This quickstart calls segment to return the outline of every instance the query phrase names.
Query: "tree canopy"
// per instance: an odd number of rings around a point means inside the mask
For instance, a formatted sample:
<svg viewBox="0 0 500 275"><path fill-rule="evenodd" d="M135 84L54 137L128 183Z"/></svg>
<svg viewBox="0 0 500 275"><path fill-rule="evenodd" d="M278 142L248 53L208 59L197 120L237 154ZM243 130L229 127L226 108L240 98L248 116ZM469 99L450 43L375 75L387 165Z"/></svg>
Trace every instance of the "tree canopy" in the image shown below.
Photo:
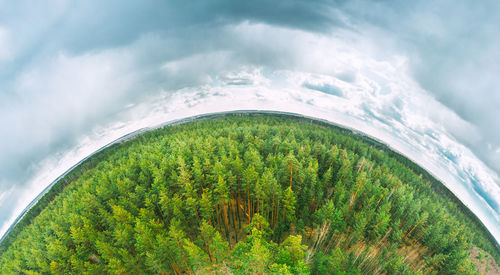
<svg viewBox="0 0 500 275"><path fill-rule="evenodd" d="M471 274L477 270L468 252L473 246L487 251L498 259L498 252L485 233L463 208L414 165L385 147L345 130L308 123L304 121L265 115L257 117L246 116L204 120L155 130L110 148L66 178L46 200L44 207L38 207L0 250L0 274L72 274L134 273L139 274L193 274L198 273L227 274L414 274L442 273Z"/></svg>

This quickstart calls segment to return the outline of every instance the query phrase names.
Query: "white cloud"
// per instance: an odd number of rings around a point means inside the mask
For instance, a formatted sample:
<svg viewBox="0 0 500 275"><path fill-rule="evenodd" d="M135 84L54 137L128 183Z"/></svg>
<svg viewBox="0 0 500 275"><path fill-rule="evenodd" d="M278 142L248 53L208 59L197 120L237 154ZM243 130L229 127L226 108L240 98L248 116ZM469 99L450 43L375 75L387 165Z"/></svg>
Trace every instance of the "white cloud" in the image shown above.
<svg viewBox="0 0 500 275"><path fill-rule="evenodd" d="M220 75L216 78L224 85L266 85L270 84L271 81L267 78L263 76L262 72L262 68L252 68L244 67L239 71L233 71Z"/></svg>
<svg viewBox="0 0 500 275"><path fill-rule="evenodd" d="M10 197L8 202L0 204L0 218L2 222L9 217L11 222L14 218L12 210L17 214L49 183L45 181L34 185L26 182L33 172L42 169L40 163L46 158L75 145L77 138L101 123L107 123L109 116L120 110L131 97L132 85L135 81L135 71L130 70L132 62L128 53L118 51L108 52L107 51L78 56L71 56L61 53L48 61L34 64L14 81L11 97L0 102L0 124L3 130L0 145L0 193L8 192L14 186L16 187L14 198Z"/></svg>
<svg viewBox="0 0 500 275"><path fill-rule="evenodd" d="M11 60L13 57L13 50L11 44L11 40L9 31L5 28L1 26L0 27L0 61Z"/></svg>

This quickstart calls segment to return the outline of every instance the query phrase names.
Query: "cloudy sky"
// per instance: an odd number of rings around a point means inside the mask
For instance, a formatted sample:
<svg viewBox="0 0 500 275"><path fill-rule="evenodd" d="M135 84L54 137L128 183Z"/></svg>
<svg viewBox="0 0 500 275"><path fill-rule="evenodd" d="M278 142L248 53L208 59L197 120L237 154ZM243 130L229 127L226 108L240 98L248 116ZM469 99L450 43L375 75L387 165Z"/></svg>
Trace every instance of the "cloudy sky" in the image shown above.
<svg viewBox="0 0 500 275"><path fill-rule="evenodd" d="M500 1L481 1L481 5L466 0L416 1L278 1L176 1L0 1L0 236L4 233L21 211L52 181L67 169L105 144L129 132L187 116L218 111L245 109L282 110L322 118L368 133L408 156L438 177L484 222L496 239L500 238L500 97L498 73L500 69Z"/></svg>

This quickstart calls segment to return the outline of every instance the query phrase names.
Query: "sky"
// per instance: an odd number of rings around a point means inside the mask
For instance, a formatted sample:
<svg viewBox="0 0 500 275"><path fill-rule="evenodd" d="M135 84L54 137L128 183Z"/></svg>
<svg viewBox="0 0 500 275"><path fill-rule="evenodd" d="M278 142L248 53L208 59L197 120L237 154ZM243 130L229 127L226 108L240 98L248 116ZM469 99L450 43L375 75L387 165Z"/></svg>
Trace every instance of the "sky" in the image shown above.
<svg viewBox="0 0 500 275"><path fill-rule="evenodd" d="M52 181L83 158L122 135L144 127L150 127L186 116L230 110L250 109L287 111L325 119L369 134L409 157L436 176L479 217L498 241L500 237L500 125L500 97L498 73L500 69L500 2L485 0L480 4L465 0L415 1L245 1L83 1L57 0L35 1L0 1L0 236L4 233L23 209Z"/></svg>

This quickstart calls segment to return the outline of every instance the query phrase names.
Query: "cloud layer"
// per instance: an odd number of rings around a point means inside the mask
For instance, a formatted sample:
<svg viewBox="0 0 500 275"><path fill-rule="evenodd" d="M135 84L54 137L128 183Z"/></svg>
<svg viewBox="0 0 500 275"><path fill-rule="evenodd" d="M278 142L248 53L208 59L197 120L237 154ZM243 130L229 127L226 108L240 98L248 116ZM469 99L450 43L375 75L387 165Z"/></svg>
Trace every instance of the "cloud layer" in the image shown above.
<svg viewBox="0 0 500 275"><path fill-rule="evenodd" d="M482 219L498 240L500 236L500 191L498 175L500 171L500 125L495 119L500 116L500 95L495 74L500 68L498 21L495 16L500 7L493 0L480 7L464 1L421 2L400 4L390 1L281 1L269 6L265 0L240 3L232 1L148 1L140 4L109 1L102 3L96 1L76 2L59 0L47 5L19 2L15 4L0 1L0 125L3 130L0 139L0 235L26 205L56 177L79 160L118 136L134 130L184 116L231 109L267 109L297 112L323 118L361 130L384 141L404 153L435 174Z"/></svg>

